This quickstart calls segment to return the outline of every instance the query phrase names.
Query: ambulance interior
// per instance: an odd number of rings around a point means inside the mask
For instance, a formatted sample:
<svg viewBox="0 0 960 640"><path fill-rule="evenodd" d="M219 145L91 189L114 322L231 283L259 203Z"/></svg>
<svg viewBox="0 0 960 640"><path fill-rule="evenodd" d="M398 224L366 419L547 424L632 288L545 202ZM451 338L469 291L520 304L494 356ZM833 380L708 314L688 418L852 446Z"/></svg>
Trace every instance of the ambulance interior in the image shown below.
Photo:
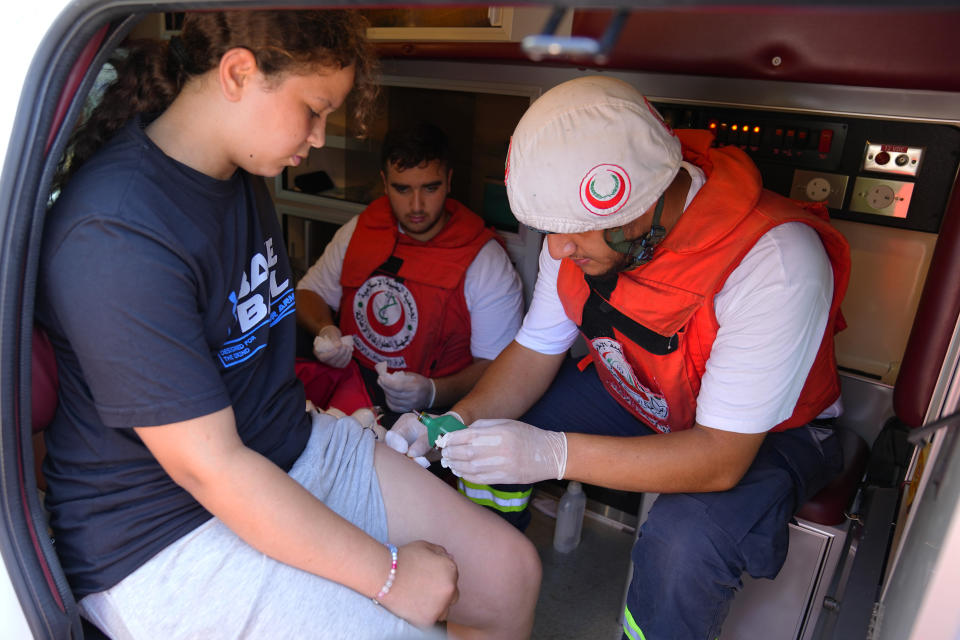
<svg viewBox="0 0 960 640"><path fill-rule="evenodd" d="M530 300L542 236L516 223L505 196L503 171L509 136L526 107L543 92L566 79L597 73L620 78L641 89L672 127L712 129L719 144L738 144L758 164L766 188L798 200L824 203L852 249L852 275L842 311L848 327L836 336L844 409L836 425L845 432L845 474L796 514L787 563L775 581L744 579L722 639L960 638L960 570L960 445L955 415L960 404L960 234L960 76L957 72L960 9L947 3L834 3L797 7L787 3L693 2L672 6L659 2L630 3L630 7L477 6L365 7L382 65L382 110L368 139L356 140L354 124L340 113L331 118L326 147L314 151L304 165L270 180L295 273L307 270L337 228L379 195L378 142L388 126L426 118L447 131L454 154L453 194L501 231ZM24 113L36 123L19 202L31 242L4 261L4 276L26 284L27 294L1 301L17 313L3 328L3 558L33 638L65 638L97 633L81 624L45 526L33 475L42 455L30 435L50 413L56 372L48 376L29 345L37 251L52 168L86 99L105 80L100 67L126 34L164 38L176 33L182 9L204 4L148 2L78 3L61 18L58 45L50 45L47 73ZM588 488L588 514L579 548L565 555L552 550L553 509L565 482L538 485L530 534L541 552L545 575L533 638L617 638L634 533L653 497Z"/></svg>

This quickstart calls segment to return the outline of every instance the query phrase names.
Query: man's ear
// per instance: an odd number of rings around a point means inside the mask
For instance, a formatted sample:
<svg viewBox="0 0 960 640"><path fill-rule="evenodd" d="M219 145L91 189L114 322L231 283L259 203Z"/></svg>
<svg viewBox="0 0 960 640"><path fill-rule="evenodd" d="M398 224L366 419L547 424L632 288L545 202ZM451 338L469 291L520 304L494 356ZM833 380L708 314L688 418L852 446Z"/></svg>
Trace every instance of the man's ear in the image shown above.
<svg viewBox="0 0 960 640"><path fill-rule="evenodd" d="M239 101L245 88L249 86L255 73L259 72L254 54L248 49L241 47L235 47L224 53L220 61L218 71L218 77L223 95L231 102Z"/></svg>
<svg viewBox="0 0 960 640"><path fill-rule="evenodd" d="M385 172L381 169L380 174L383 183L384 191L385 195L388 191L388 185L387 178Z"/></svg>

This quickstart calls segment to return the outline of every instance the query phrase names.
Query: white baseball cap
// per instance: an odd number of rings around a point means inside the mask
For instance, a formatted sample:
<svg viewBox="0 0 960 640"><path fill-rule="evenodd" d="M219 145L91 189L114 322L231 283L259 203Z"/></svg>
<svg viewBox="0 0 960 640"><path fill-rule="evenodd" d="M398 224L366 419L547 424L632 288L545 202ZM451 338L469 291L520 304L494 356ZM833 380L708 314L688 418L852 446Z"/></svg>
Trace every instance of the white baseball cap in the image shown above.
<svg viewBox="0 0 960 640"><path fill-rule="evenodd" d="M588 76L565 82L549 90L533 103L521 119L513 134L508 152L505 179L510 206L519 222L539 230L560 233L573 233L619 227L643 214L658 200L677 174L681 160L680 144L675 135L641 93L624 81L604 76Z"/></svg>

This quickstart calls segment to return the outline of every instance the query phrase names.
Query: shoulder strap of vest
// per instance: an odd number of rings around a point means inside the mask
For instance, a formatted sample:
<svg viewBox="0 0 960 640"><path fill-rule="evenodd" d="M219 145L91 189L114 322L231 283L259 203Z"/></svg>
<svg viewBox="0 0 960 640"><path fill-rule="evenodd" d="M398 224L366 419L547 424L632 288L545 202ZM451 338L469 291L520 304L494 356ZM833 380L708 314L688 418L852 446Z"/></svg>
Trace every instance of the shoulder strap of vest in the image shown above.
<svg viewBox="0 0 960 640"><path fill-rule="evenodd" d="M391 256L397 243L398 230L387 197L382 196L370 204L358 217L356 227L346 249L343 261L340 282L344 287L359 287L375 269Z"/></svg>
<svg viewBox="0 0 960 640"><path fill-rule="evenodd" d="M398 277L398 274L403 264L403 260L395 255L392 255L378 267L375 269L374 273L385 273L395 277L398 281L403 281L403 277Z"/></svg>
<svg viewBox="0 0 960 640"><path fill-rule="evenodd" d="M588 339L600 337L613 337L613 329L616 329L634 343L653 355L668 355L679 347L679 335L665 336L657 333L623 314L609 303L608 299L617 283L617 277L597 278L586 275L585 279L590 289L590 294L583 308L581 330Z"/></svg>

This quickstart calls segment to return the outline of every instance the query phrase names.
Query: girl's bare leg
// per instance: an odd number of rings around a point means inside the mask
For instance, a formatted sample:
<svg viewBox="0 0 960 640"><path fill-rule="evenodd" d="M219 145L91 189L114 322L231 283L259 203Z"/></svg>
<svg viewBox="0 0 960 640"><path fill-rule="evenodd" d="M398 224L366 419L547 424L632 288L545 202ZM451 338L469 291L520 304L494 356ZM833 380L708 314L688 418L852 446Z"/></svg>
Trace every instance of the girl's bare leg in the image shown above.
<svg viewBox="0 0 960 640"><path fill-rule="evenodd" d="M459 569L459 600L450 611L447 626L449 636L462 639L473 638L523 639L530 637L541 578L541 564L535 548L525 536L493 513L470 502L456 491L406 457L378 442L374 460L387 512L389 536L392 543L402 544L421 539L441 545L454 557Z"/></svg>

